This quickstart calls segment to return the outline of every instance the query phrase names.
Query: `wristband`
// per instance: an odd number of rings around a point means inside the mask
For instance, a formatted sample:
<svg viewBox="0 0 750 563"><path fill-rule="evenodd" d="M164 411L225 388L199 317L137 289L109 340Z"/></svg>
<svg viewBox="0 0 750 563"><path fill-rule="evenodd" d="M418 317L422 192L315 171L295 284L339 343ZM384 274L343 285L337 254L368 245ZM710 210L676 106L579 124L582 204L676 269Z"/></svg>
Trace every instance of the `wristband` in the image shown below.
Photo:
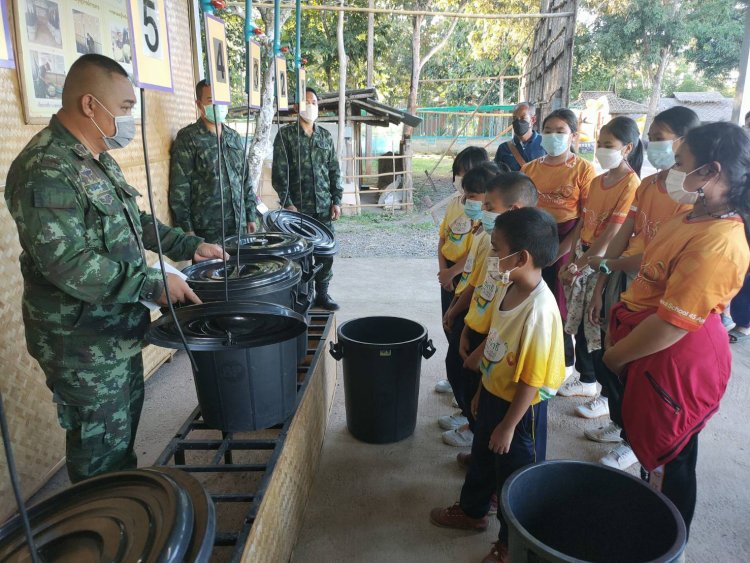
<svg viewBox="0 0 750 563"><path fill-rule="evenodd" d="M607 265L607 259L603 259L600 263L599 267L599 271L602 273L606 275L610 275L612 273L612 269Z"/></svg>

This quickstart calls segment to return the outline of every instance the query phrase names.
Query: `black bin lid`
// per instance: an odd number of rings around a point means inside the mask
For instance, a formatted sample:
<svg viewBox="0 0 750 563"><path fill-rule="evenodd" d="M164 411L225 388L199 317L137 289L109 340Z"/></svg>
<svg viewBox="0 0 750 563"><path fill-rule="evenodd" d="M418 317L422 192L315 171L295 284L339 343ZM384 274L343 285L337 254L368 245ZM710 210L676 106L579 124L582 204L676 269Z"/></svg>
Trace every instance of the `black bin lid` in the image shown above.
<svg viewBox="0 0 750 563"><path fill-rule="evenodd" d="M265 214L263 219L266 230L298 235L305 238L314 245L314 254L320 256L331 256L337 253L337 246L333 232L327 226L313 218L304 214L283 209L278 209Z"/></svg>
<svg viewBox="0 0 750 563"><path fill-rule="evenodd" d="M226 349L236 349L249 348L279 343L297 337L306 330L307 326L304 316L276 303L234 302L212 302L176 308L177 319L190 349L197 351L216 351ZM152 323L146 333L146 341L161 347L181 349L184 347L171 314L166 314Z"/></svg>
<svg viewBox="0 0 750 563"><path fill-rule="evenodd" d="M313 246L311 242L299 235L277 232L245 234L239 237L240 245L240 255L245 256L263 257L270 256L282 256L292 259L305 256L313 252ZM237 255L237 235L225 239L225 250L232 255Z"/></svg>
<svg viewBox="0 0 750 563"><path fill-rule="evenodd" d="M29 518L37 549L43 561L109 561L114 562L147 561L182 562L188 551L194 528L194 511L190 494L171 477L160 472L124 471L98 476L79 483L29 509ZM0 562L28 561L28 550L20 517L16 516L0 528Z"/></svg>
<svg viewBox="0 0 750 563"><path fill-rule="evenodd" d="M224 284L225 272L228 272L228 282L230 289L254 289L283 284L292 281L297 284L302 274L301 268L298 263L282 257L260 257L256 258L240 255L239 260L239 269L237 265L237 257L226 261L226 270L224 260L218 259L200 262L186 268L182 271L187 277L188 284L194 289L216 289Z"/></svg>

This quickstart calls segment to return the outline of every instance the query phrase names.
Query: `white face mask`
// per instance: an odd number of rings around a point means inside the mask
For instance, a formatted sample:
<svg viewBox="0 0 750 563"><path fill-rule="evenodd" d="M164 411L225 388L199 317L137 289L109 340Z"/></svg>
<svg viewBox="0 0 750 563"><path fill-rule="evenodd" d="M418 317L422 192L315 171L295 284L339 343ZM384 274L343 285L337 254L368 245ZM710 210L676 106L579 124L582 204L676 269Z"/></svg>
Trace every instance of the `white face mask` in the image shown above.
<svg viewBox="0 0 750 563"><path fill-rule="evenodd" d="M623 155L621 151L617 149L607 148L597 148L595 154L597 160L603 169L610 170L617 168L623 160Z"/></svg>
<svg viewBox="0 0 750 563"><path fill-rule="evenodd" d="M463 189L462 185L463 177L461 176L456 176L454 179L453 183L454 187L457 191L459 193L463 194Z"/></svg>
<svg viewBox="0 0 750 563"><path fill-rule="evenodd" d="M317 104L306 103L306 110L299 112L300 117L309 123L313 123L318 119L319 112Z"/></svg>
<svg viewBox="0 0 750 563"><path fill-rule="evenodd" d="M510 284L510 273L519 267L515 267L509 270L499 271L497 281L502 285L506 285ZM499 262L506 259L516 255L521 251L516 252L501 258L497 258L498 262L498 269L499 267Z"/></svg>
<svg viewBox="0 0 750 563"><path fill-rule="evenodd" d="M676 203L683 204L693 204L698 200L699 196L698 191L694 192L689 192L684 189L684 182L687 176L698 170L698 168L689 173L682 172L672 168L668 172L665 182L666 189L668 194Z"/></svg>

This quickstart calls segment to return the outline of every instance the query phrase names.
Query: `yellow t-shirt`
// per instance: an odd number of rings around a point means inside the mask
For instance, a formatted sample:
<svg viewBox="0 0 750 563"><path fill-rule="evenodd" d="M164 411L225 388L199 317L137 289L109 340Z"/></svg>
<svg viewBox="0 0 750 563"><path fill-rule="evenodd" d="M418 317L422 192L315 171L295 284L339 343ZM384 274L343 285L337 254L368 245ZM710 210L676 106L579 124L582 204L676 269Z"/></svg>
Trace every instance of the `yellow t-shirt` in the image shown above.
<svg viewBox="0 0 750 563"><path fill-rule="evenodd" d="M660 226L679 214L689 211L694 206L676 203L667 193L663 175L655 174L644 179L636 190L635 197L628 216L634 219L634 227L633 232L623 256L631 256L643 253L646 246L655 236Z"/></svg>
<svg viewBox="0 0 750 563"><path fill-rule="evenodd" d="M594 166L589 162L574 154L566 163L555 165L545 163L546 158L542 157L528 163L520 170L531 178L538 190L538 207L546 210L554 217L557 223L562 223L579 217L581 213L581 201L585 198L589 185L596 175Z"/></svg>
<svg viewBox="0 0 750 563"><path fill-rule="evenodd" d="M489 235L480 227L479 231L474 234L471 246L464 268L464 270L454 292L456 296L460 296L469 285L475 285L477 283L476 279L481 269L485 262L491 246L491 240Z"/></svg>
<svg viewBox="0 0 750 563"><path fill-rule="evenodd" d="M478 222L473 222L464 212L462 197L458 194L448 205L442 222L440 227L440 231L444 239L444 243L441 249L443 256L448 260L456 262L466 255L470 248L473 238L473 230Z"/></svg>
<svg viewBox="0 0 750 563"><path fill-rule="evenodd" d="M501 302L494 304L491 325L480 366L483 386L492 394L512 403L519 380L539 390L531 403L538 403L555 395L565 376L565 364L562 321L555 298L545 282L541 281L528 298L512 310L500 311Z"/></svg>
<svg viewBox="0 0 750 563"><path fill-rule="evenodd" d="M605 175L598 176L592 180L583 203L583 224L580 236L582 244L589 246L600 236L610 222L622 224L626 219L640 181L636 173L632 172L611 186L605 186Z"/></svg>
<svg viewBox="0 0 750 563"><path fill-rule="evenodd" d="M659 317L677 327L690 331L699 329L710 313L723 311L742 286L750 264L750 252L745 235L743 220L737 216L723 219L707 218L689 219L686 211L664 224L645 250L639 273L620 299L633 311L656 309Z"/></svg>
<svg viewBox="0 0 750 563"><path fill-rule="evenodd" d="M479 277L482 281L481 283L473 284L474 289L469 309L465 317L465 324L472 330L478 333L487 334L490 330L491 321L495 303L502 302L508 286L505 284L500 284L498 280L488 273L488 264L490 257L488 256L481 269Z"/></svg>

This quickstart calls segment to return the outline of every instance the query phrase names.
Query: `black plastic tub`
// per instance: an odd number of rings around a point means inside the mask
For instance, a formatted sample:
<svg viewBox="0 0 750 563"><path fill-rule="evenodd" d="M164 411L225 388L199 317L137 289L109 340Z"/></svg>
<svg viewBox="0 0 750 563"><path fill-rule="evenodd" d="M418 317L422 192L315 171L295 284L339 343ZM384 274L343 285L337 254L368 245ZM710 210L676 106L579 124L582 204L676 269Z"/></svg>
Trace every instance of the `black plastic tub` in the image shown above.
<svg viewBox="0 0 750 563"><path fill-rule="evenodd" d="M337 332L337 343L331 343L330 353L336 360L342 360L343 368L347 425L350 432L355 438L368 443L390 443L402 440L413 434L416 424L422 357L431 358L435 350L424 326L414 321L396 317L366 317L347 321L339 326Z"/></svg>
<svg viewBox="0 0 750 563"><path fill-rule="evenodd" d="M580 563L585 562L628 563L675 562L685 549L686 529L680 513L665 496L651 489L645 482L626 473L598 464L577 461L559 460L528 466L517 471L506 482L501 493L501 510L508 524L510 560L514 562Z"/></svg>

